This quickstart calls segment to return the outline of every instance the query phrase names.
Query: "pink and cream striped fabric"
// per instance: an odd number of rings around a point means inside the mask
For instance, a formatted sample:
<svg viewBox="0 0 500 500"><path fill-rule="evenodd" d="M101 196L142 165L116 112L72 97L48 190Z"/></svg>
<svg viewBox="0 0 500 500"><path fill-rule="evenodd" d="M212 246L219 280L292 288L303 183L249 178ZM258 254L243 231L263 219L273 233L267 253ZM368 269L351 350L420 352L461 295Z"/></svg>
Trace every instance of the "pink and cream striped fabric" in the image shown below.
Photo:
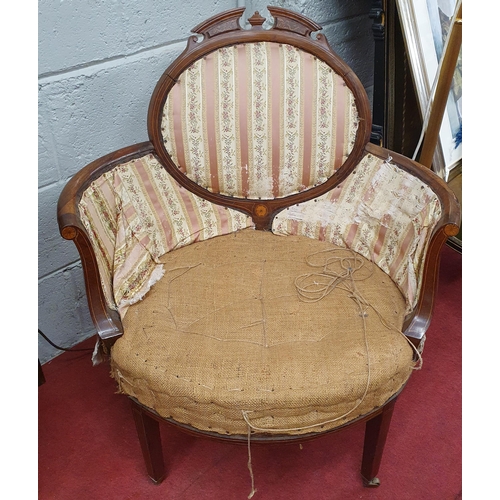
<svg viewBox="0 0 500 500"><path fill-rule="evenodd" d="M103 288L109 306L118 310L123 317L129 306L138 301L163 274L160 257L171 250L199 241L253 226L252 220L241 212L213 204L193 194L175 182L152 154L117 166L93 182L85 191L79 205L81 219L89 235L96 255ZM441 215L441 206L439 200L426 184L389 161L367 154L346 180L323 196L285 209L274 218L272 229L278 235L299 235L330 242L343 247L350 248L374 262L394 280L406 298L408 312L415 306L419 292L418 285L423 266L423 257L432 231Z"/></svg>
<svg viewBox="0 0 500 500"><path fill-rule="evenodd" d="M167 97L162 120L162 131L165 148L178 168L193 181L212 192L230 196L267 199L284 197L323 183L343 164L353 147L357 131L358 117L353 95L342 78L326 64L309 53L289 45L270 42L257 42L220 48L194 63L182 73Z"/></svg>
<svg viewBox="0 0 500 500"><path fill-rule="evenodd" d="M194 195L176 183L152 154L140 158L117 166L94 181L84 192L79 205L81 219L90 237L96 256L102 284L107 302L110 307L118 310L123 318L130 304L138 301L164 273L158 259L167 252L186 245L253 226L253 220L240 212L216 205Z"/></svg>
<svg viewBox="0 0 500 500"><path fill-rule="evenodd" d="M423 270L423 257L434 227L441 216L441 205L435 193L425 184L390 161L385 161L368 153L347 179L338 186L321 197L285 209L276 216L273 223L273 233L283 235L300 235L331 242L337 245L354 250L372 261L388 274L399 287L406 299L408 313L412 310L418 300L420 277Z"/></svg>

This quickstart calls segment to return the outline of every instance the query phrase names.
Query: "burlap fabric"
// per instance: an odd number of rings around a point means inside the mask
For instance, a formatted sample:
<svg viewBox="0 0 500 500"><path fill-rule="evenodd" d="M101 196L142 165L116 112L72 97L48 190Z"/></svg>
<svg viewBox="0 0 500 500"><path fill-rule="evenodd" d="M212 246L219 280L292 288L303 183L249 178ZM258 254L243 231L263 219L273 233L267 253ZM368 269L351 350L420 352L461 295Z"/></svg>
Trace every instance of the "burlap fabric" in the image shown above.
<svg viewBox="0 0 500 500"><path fill-rule="evenodd" d="M316 271L306 263L307 257L334 245L299 236L276 236L270 233L249 229L194 244L163 255L166 273L144 299L131 307L124 319L124 334L112 348L112 375L118 383L120 391L132 396L161 415L203 430L226 434L247 434L248 427L243 417L245 411L252 425L267 429L295 429L280 433L297 434L322 431L341 425L382 405L406 383L413 365L411 347L402 335L383 325L374 310L369 308L366 313L366 350L364 321L359 308L347 292L338 288L317 303L306 303L299 299L295 285L297 276ZM379 267L373 266L371 278L356 283L359 293L390 323L401 329L405 308L405 300L395 284ZM367 383L368 365L367 354L370 359L370 382L366 396L362 399ZM371 265L368 261L360 273L367 275ZM349 412L345 418L320 425ZM325 257L317 253L311 260L318 261Z"/></svg>

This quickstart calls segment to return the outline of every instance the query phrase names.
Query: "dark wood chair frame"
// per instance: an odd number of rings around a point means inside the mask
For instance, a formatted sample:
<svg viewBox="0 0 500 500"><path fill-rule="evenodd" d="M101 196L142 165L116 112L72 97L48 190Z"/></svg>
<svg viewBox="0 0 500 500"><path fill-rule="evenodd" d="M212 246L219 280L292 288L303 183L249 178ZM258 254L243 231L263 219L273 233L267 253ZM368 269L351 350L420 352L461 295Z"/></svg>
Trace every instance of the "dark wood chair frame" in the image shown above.
<svg viewBox="0 0 500 500"><path fill-rule="evenodd" d="M90 313L98 333L103 353L108 355L114 342L122 335L123 329L119 314L107 306L101 285L97 263L90 240L79 217L78 204L83 192L91 182L118 164L149 154L154 154L177 182L197 195L215 203L239 210L251 216L258 230L269 230L275 215L287 207L316 197L332 189L347 177L366 153L386 159L390 156L403 169L432 187L442 204L442 217L433 232L425 259L421 290L417 305L404 322L404 333L417 347L430 322L436 293L441 248L448 238L459 232L460 214L458 203L454 195L444 182L428 169L405 157L371 143L371 117L368 99L361 83L348 66L333 52L324 36L320 32L321 26L299 14L276 7L267 7L275 20L272 29L263 29L264 18L256 13L248 20L252 29L243 29L239 24L245 8L237 8L215 16L194 28L193 33L204 36L200 42L195 34L189 38L186 49L165 72L159 81L152 96L148 112L149 141L121 149L92 162L73 177L61 193L58 205L58 221L61 235L76 244L81 258ZM323 60L344 78L355 97L358 113L361 118L353 150L342 167L333 174L325 183L300 193L277 199L261 200L230 197L208 191L192 181L177 168L166 151L161 133L161 116L168 93L181 73L196 60L221 47L255 41L268 41L293 45ZM155 483L161 482L165 475L162 446L160 436L160 422L168 422L188 432L234 442L247 443L247 436L223 435L201 431L161 417L153 411L131 398L133 413L148 473ZM366 427L361 472L364 486L374 487L379 485L377 475L394 407L398 393L383 406L343 426L326 432L333 432L353 424L365 423ZM298 436L282 435L253 435L251 441L260 442L304 441L324 434L312 433Z"/></svg>

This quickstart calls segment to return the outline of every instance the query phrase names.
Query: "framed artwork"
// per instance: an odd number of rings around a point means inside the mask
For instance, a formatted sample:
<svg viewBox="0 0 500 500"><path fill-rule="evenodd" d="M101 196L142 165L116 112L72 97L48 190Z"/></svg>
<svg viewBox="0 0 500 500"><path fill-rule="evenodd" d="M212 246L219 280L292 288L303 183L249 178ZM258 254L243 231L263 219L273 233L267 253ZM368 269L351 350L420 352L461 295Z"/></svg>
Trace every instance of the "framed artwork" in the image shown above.
<svg viewBox="0 0 500 500"><path fill-rule="evenodd" d="M430 97L433 92L440 63L449 31L451 27L457 6L459 0L396 0L398 9L422 117L425 117L428 110ZM460 51L439 135L439 139L433 161L433 170L445 180L448 180L452 171L461 166L462 154L462 55Z"/></svg>

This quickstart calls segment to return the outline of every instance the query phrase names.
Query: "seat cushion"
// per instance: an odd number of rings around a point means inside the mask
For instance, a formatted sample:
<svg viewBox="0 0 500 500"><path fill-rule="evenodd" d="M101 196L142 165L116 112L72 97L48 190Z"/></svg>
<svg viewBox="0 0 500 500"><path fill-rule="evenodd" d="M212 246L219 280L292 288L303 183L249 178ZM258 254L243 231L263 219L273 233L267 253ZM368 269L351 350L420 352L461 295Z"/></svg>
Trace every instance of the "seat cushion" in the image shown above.
<svg viewBox="0 0 500 500"><path fill-rule="evenodd" d="M132 305L124 319L124 334L112 348L112 372L121 392L132 396L161 415L202 430L226 434L246 434L249 423L256 432L277 432L281 434L302 434L333 429L382 405L402 388L411 373L413 350L399 331L404 320L405 300L398 288L384 272L359 255L357 263L364 264L355 274L356 296L371 306L360 307L343 282L323 297L317 296L310 286L329 280L320 266L332 256L348 256L347 251L331 244L299 236L276 236L269 232L248 229L192 244L162 256L165 274L142 301ZM310 287L299 277L320 271L320 275L308 277ZM312 295L298 294L297 284L305 292L311 291Z"/></svg>

